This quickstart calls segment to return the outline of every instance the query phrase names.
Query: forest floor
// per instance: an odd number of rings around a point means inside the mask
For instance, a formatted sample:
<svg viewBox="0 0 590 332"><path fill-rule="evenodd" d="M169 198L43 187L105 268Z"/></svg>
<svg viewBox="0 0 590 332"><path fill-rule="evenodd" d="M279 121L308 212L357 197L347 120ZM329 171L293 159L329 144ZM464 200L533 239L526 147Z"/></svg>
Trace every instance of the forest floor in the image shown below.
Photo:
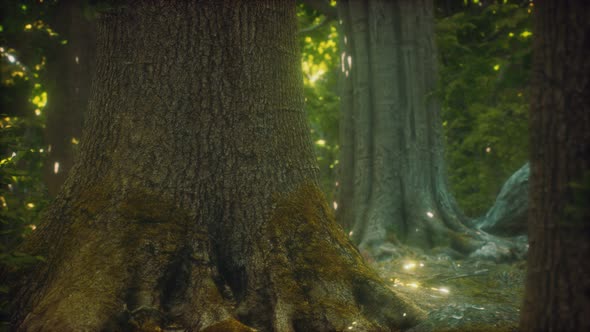
<svg viewBox="0 0 590 332"><path fill-rule="evenodd" d="M442 332L459 331L479 332L488 331L518 331L521 304L523 299L526 262L522 261L510 263L498 263L473 260L455 261L441 257L431 257L423 256L415 259L399 259L376 262L372 263L382 277L390 283L390 287L428 313L427 319L409 331L414 332L425 332L438 331Z"/></svg>

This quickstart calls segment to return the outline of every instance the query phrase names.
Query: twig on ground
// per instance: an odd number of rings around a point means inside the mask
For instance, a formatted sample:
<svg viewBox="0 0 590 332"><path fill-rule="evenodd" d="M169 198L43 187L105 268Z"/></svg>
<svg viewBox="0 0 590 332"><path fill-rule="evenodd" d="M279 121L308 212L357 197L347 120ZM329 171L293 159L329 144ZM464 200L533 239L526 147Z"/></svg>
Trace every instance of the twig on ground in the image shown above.
<svg viewBox="0 0 590 332"><path fill-rule="evenodd" d="M449 280L462 278L476 276L480 276L487 273L488 271L488 269L482 269L484 270L479 270L469 274L463 274L455 276L445 278L440 280L441 281L447 281Z"/></svg>

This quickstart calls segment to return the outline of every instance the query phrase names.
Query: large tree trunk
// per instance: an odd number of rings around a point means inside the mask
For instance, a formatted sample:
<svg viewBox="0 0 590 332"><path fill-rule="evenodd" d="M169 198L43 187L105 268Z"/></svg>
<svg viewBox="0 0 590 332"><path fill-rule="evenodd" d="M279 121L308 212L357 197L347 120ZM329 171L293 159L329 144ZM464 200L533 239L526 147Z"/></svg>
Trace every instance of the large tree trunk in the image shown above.
<svg viewBox="0 0 590 332"><path fill-rule="evenodd" d="M352 0L339 2L339 12L342 24L342 63L341 102L342 107L341 130L341 151L337 218L342 225L352 233L352 238L363 247L374 247L388 241L395 242L399 241L425 248L451 245L457 250L468 252L477 247L463 240L463 235L471 232L462 224L464 218L447 188L442 143L440 108L432 95L436 85L437 64L433 26L433 5L431 0L419 1L400 0L396 1L373 0L365 1Z"/></svg>
<svg viewBox="0 0 590 332"><path fill-rule="evenodd" d="M531 130L531 177L529 221L529 250L525 297L521 320L521 331L590 331L590 325L590 246L590 211L588 203L590 196L590 80L590 2L570 0L547 0L535 2L534 59L530 118Z"/></svg>
<svg viewBox="0 0 590 332"><path fill-rule="evenodd" d="M45 130L45 143L50 147L44 169L44 179L50 196L55 197L73 165L76 145L81 136L83 118L86 111L90 90L91 78L95 62L96 27L94 21L84 14L84 5L81 1L67 0L57 2L55 13L55 21L50 23L53 29L57 31L62 39L67 40L66 45L56 45L47 52L47 69L46 78L49 101L45 109L47 113L47 126Z"/></svg>
<svg viewBox="0 0 590 332"><path fill-rule="evenodd" d="M394 330L414 324L420 312L389 290L367 266L332 217L317 184L313 152L304 113L294 3L283 1L227 1L203 2L181 1L148 1L110 10L101 20L98 33L97 73L89 108L88 125L82 140L80 157L38 231L25 249L47 257L47 263L37 267L23 282L16 300L15 328L22 331L46 331L151 330L166 329L245 331L251 326L262 330L293 331L343 330L352 325L361 330Z"/></svg>

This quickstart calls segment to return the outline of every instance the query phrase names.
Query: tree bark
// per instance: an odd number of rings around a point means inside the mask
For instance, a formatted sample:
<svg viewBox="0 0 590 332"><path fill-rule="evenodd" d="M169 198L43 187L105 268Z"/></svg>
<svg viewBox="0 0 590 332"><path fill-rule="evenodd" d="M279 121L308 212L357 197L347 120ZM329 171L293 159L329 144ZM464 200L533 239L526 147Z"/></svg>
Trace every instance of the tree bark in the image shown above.
<svg viewBox="0 0 590 332"><path fill-rule="evenodd" d="M510 236L525 235L527 228L527 221L529 198L529 188L530 168L529 163L526 163L505 182L493 205L486 214L473 222L475 227L491 234L503 236Z"/></svg>
<svg viewBox="0 0 590 332"><path fill-rule="evenodd" d="M521 319L521 331L590 331L590 266L587 259L590 255L589 228L590 213L588 202L590 195L590 75L590 3L583 1L568 1L548 0L535 2L534 59L530 115L531 137L531 191L529 217L529 249L525 296Z"/></svg>
<svg viewBox="0 0 590 332"><path fill-rule="evenodd" d="M48 51L47 56L46 82L49 99L46 109L47 115L47 125L45 131L45 143L49 146L47 159L44 166L44 179L50 197L55 197L73 165L76 146L81 136L83 119L86 110L90 92L91 78L95 62L96 51L95 47L96 39L96 31L95 22L84 14L84 4L79 1L59 1L56 6L55 22L49 22L52 27L68 43L64 45L56 45Z"/></svg>
<svg viewBox="0 0 590 332"><path fill-rule="evenodd" d="M312 331L343 330L352 325L363 331L397 330L414 324L422 313L390 290L363 262L360 255L335 222L317 185L317 170L304 112L294 2L281 1L227 1L145 1L114 9L103 15L98 28L97 71L89 106L88 124L81 142L81 154L58 197L45 216L45 220L24 249L46 256L47 262L31 271L16 294L14 324L17 331L126 330L250 331L252 327L266 331Z"/></svg>
<svg viewBox="0 0 590 332"><path fill-rule="evenodd" d="M386 1L376 0L362 1L352 0L339 2L342 30L341 131L341 151L337 219L350 233L354 241L364 248L377 247L387 242L401 242L424 248L450 245L460 251L467 252L477 248L464 239L475 234L462 224L465 219L448 190L443 155L440 108L432 95L436 85L437 62L433 27L434 17L432 1Z"/></svg>

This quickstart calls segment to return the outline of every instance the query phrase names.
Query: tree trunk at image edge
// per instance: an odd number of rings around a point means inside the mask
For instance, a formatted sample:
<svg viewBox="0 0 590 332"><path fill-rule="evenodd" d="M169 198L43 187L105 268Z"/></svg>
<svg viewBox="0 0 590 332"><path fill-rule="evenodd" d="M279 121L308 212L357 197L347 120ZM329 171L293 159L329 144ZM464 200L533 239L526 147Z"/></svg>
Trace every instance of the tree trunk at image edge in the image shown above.
<svg viewBox="0 0 590 332"><path fill-rule="evenodd" d="M336 224L317 184L313 152L303 109L300 57L297 50L295 4L284 1L237 1L193 2L147 1L111 10L101 18L98 30L97 73L89 105L88 123L81 144L80 156L62 190L24 250L46 256L47 261L27 274L15 299L14 328L19 331L179 330L250 331L252 327L266 331L320 331L354 329L367 331L398 330L414 324L423 313L391 291L361 260L361 256Z"/></svg>
<svg viewBox="0 0 590 332"><path fill-rule="evenodd" d="M58 1L56 8L55 21L50 23L63 40L68 40L66 45L56 45L47 55L47 72L46 76L49 100L45 110L47 114L47 126L45 130L45 143L49 146L47 159L44 168L44 180L50 196L55 198L73 165L76 145L80 139L84 115L86 111L90 90L90 83L96 55L95 45L96 41L96 33L95 22L85 16L83 10L84 4L78 0Z"/></svg>
<svg viewBox="0 0 590 332"><path fill-rule="evenodd" d="M462 224L465 219L447 188L442 142L442 131L439 106L433 96L437 78L437 63L433 28L434 18L432 1L381 1L377 0L361 1L339 1L339 15L341 19L342 70L341 77L341 151L337 211L337 219L350 233L354 241L362 247L372 248L387 242L398 243L398 241L424 248L449 245L461 252L470 252L483 242L473 242L477 235Z"/></svg>
<svg viewBox="0 0 590 332"><path fill-rule="evenodd" d="M524 305L522 310L521 331L590 331L590 323L590 244L590 61L590 3L586 1L554 1L535 1L534 59L530 115L531 137L531 178L529 220L529 252Z"/></svg>

